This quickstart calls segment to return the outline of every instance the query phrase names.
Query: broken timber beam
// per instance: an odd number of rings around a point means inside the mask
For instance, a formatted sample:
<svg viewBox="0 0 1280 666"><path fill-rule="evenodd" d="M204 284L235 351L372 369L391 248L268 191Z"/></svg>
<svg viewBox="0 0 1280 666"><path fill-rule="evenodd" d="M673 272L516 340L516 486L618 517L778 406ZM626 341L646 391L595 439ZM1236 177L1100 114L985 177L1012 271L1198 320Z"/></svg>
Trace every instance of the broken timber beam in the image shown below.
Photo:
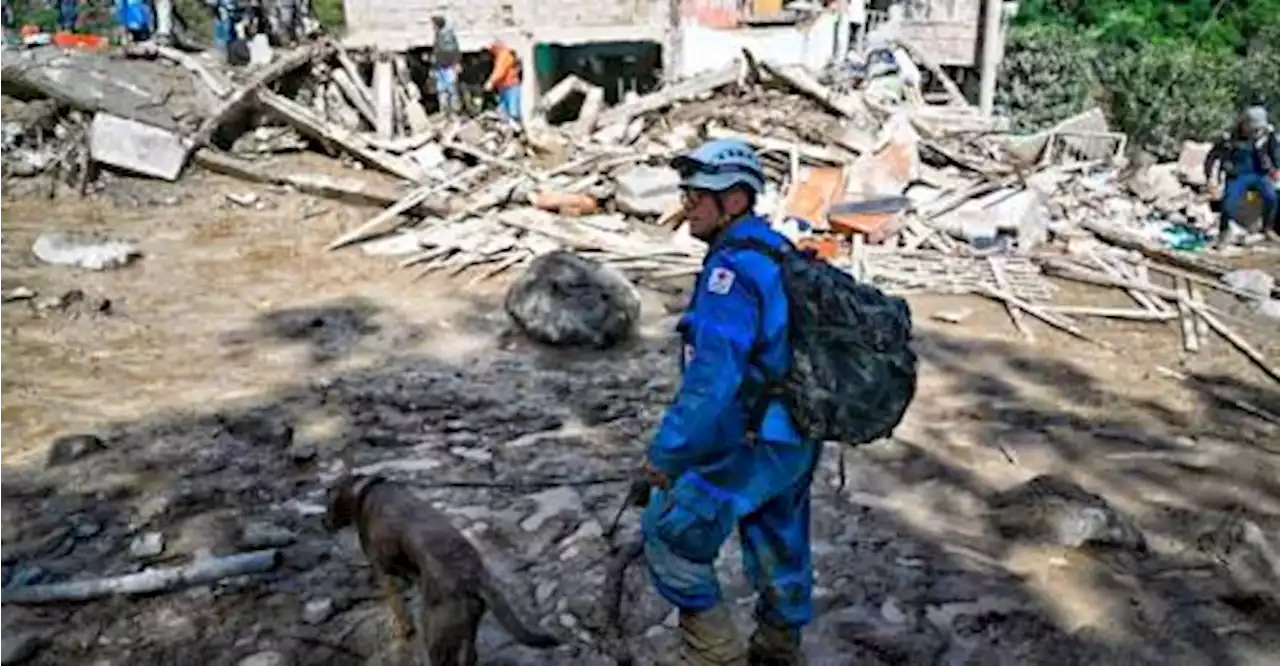
<svg viewBox="0 0 1280 666"><path fill-rule="evenodd" d="M274 111L283 119L304 133L340 146L362 161L399 177L415 182L421 179L421 175L399 158L371 148L346 129L332 126L325 121L315 117L311 110L269 90L260 90L257 95L263 104Z"/></svg>
<svg viewBox="0 0 1280 666"><path fill-rule="evenodd" d="M660 110L677 102L710 92L736 82L738 75L738 64L721 69L705 73L645 95L633 101L616 106L600 114L595 124L600 127L626 122L637 116Z"/></svg>
<svg viewBox="0 0 1280 666"><path fill-rule="evenodd" d="M236 109L256 92L288 73L304 65L319 59L327 58L333 51L333 44L326 42L305 47L287 55L259 71L243 86L232 92L214 112L205 120L191 137L192 144L197 147L206 145L217 130Z"/></svg>
<svg viewBox="0 0 1280 666"><path fill-rule="evenodd" d="M3 604L39 604L72 601L83 601L116 595L133 595L155 593L179 589L186 586L212 583L230 577L270 571L276 568L281 560L279 551L272 549L225 556L198 559L187 565L176 567L152 568L136 573L113 577L6 588L3 594Z"/></svg>
<svg viewBox="0 0 1280 666"><path fill-rule="evenodd" d="M812 77L807 71L800 68L785 68L762 59L754 57L760 68L775 78L785 83L795 90L811 98L838 115L851 119L857 115L856 105L847 98L835 93Z"/></svg>
<svg viewBox="0 0 1280 666"><path fill-rule="evenodd" d="M351 104L365 119L371 127L376 126L377 118L371 102L363 96L356 82L352 80L348 72L342 69L337 69L330 73L331 79Z"/></svg>
<svg viewBox="0 0 1280 666"><path fill-rule="evenodd" d="M1152 259L1160 261L1185 270L1216 278L1220 278L1233 269L1223 264L1197 255L1175 251L1158 247L1138 236L1108 224L1091 219L1081 219L1080 226L1106 242L1127 249L1135 250ZM1280 286L1272 289L1272 297L1280 297Z"/></svg>
<svg viewBox="0 0 1280 666"><path fill-rule="evenodd" d="M258 164L239 159L211 149L197 150L192 159L194 163L211 171L252 182L288 186L304 193L358 205L383 207L393 205L404 196L402 192L390 187L382 187L358 179L316 174L290 173L267 169ZM449 209L443 201L422 201L410 213L425 216L442 216L448 214Z"/></svg>
<svg viewBox="0 0 1280 666"><path fill-rule="evenodd" d="M892 42L903 48L912 60L922 65L933 74L943 87L951 101L957 106L966 107L971 106L959 87L928 54L909 41L898 39Z"/></svg>
<svg viewBox="0 0 1280 666"><path fill-rule="evenodd" d="M375 61L373 71L373 108L375 116L374 128L377 135L384 140L389 140L396 135L396 108L395 81L393 65L390 59L384 54L380 54Z"/></svg>
<svg viewBox="0 0 1280 666"><path fill-rule="evenodd" d="M813 161L841 165L847 164L853 161L854 155L822 146L788 141L762 136L734 131L714 126L707 126L706 131L707 137L713 139L735 139L743 141L765 151L789 152L793 150L800 156Z"/></svg>
<svg viewBox="0 0 1280 666"><path fill-rule="evenodd" d="M354 230L345 233L326 246L326 250L333 250L393 231L399 225L395 223L399 216L412 210L430 198L441 194L453 187L463 185L479 176L490 167L486 165L477 165L445 181L421 186L408 194Z"/></svg>

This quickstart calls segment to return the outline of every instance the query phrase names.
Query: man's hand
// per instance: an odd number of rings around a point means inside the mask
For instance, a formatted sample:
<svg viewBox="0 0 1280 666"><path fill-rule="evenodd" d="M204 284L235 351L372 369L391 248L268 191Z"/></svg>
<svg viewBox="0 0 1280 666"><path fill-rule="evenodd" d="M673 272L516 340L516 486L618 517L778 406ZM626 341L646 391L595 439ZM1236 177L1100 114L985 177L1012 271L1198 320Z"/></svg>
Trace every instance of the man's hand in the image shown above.
<svg viewBox="0 0 1280 666"><path fill-rule="evenodd" d="M490 82L486 82L483 88L485 92L492 92L494 88L492 83Z"/></svg>
<svg viewBox="0 0 1280 666"><path fill-rule="evenodd" d="M648 482L650 486L665 489L670 488L670 481L666 473L650 464L647 459L643 462L639 471L640 475Z"/></svg>

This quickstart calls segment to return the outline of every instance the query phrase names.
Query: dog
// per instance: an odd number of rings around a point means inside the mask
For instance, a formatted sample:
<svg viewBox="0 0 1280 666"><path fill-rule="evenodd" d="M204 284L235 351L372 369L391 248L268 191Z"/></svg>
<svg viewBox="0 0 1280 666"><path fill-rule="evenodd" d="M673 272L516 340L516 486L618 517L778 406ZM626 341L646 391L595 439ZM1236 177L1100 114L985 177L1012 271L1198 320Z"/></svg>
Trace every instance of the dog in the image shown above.
<svg viewBox="0 0 1280 666"><path fill-rule="evenodd" d="M561 644L562 640L527 623L498 589L475 547L451 524L446 516L415 496L411 488L379 476L354 477L347 475L337 481L328 491L325 525L331 532L355 523L364 553L373 566L376 579L392 611L396 631L403 640L411 633L408 614L395 581L416 581L423 605L418 632L419 647L430 659L432 666L472 665L477 662L476 639L479 624L486 610L492 610L497 620L516 641L529 647L548 648Z"/></svg>

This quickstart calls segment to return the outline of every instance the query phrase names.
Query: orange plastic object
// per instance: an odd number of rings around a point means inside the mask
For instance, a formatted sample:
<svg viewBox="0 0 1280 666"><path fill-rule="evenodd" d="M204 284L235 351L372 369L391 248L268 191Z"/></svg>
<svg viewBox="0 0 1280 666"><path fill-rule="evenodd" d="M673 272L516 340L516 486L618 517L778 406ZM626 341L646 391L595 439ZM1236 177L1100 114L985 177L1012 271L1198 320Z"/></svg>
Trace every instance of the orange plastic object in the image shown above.
<svg viewBox="0 0 1280 666"><path fill-rule="evenodd" d="M109 41L102 36L89 34L81 34L65 32L58 32L54 34L52 41L54 45L65 48L76 48L90 50L99 50L109 47Z"/></svg>
<svg viewBox="0 0 1280 666"><path fill-rule="evenodd" d="M786 215L809 222L821 228L827 216L828 208L835 199L844 192L845 182L845 173L842 167L815 167L809 169L806 175L790 187L784 211Z"/></svg>
<svg viewBox="0 0 1280 666"><path fill-rule="evenodd" d="M830 226L833 230L847 235L860 234L864 235L869 243L880 244L897 231L900 212L868 212L866 213L851 213L832 215L828 221Z"/></svg>
<svg viewBox="0 0 1280 666"><path fill-rule="evenodd" d="M572 216L587 215L598 212L598 204L596 200L588 195L582 194L547 192L534 193L530 198L532 205L540 209Z"/></svg>
<svg viewBox="0 0 1280 666"><path fill-rule="evenodd" d="M799 239L796 244L799 249L809 251L814 251L818 257L825 260L829 260L839 255L842 247L840 241L837 237L825 235L819 235Z"/></svg>

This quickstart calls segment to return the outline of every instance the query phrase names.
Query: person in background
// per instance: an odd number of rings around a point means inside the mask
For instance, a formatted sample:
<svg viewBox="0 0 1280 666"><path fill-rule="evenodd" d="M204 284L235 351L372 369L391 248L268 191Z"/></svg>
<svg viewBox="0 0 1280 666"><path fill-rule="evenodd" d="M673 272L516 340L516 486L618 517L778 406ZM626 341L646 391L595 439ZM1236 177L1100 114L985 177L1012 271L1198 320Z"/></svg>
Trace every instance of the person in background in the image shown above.
<svg viewBox="0 0 1280 666"><path fill-rule="evenodd" d="M455 114L461 110L461 101L459 90L460 48L454 29L441 14L431 18L435 29L435 38L434 53L435 61L434 73L437 98L440 111Z"/></svg>
<svg viewBox="0 0 1280 666"><path fill-rule="evenodd" d="M115 0L115 21L130 42L140 42L149 40L155 28L152 10L148 0Z"/></svg>
<svg viewBox="0 0 1280 666"><path fill-rule="evenodd" d="M485 90L494 92L498 95L500 112L512 123L519 125L521 120L520 84L521 80L520 64L511 48L500 40L494 42L489 48L494 59L492 72L485 84Z"/></svg>
<svg viewBox="0 0 1280 666"><path fill-rule="evenodd" d="M9 33L14 27L15 22L10 0L3 0L2 9L2 22L4 33L4 41L7 43L9 39Z"/></svg>
<svg viewBox="0 0 1280 666"><path fill-rule="evenodd" d="M156 25L154 38L156 42L162 45L171 45L174 43L173 32L173 4L172 0L154 0L154 10Z"/></svg>
<svg viewBox="0 0 1280 666"><path fill-rule="evenodd" d="M1248 192L1256 191L1262 199L1262 226L1271 240L1280 240L1280 198L1277 194L1275 181L1280 178L1280 141L1268 120L1267 110L1259 105L1247 108L1237 124L1234 133L1228 135L1210 152L1205 165L1206 176L1212 178L1213 165L1220 163L1225 184L1219 233L1215 245L1221 247L1231 242L1231 230Z"/></svg>
<svg viewBox="0 0 1280 666"><path fill-rule="evenodd" d="M214 48L226 54L229 46L236 38L236 24L240 18L241 10L240 3L236 0L205 0L206 5L214 12L213 33Z"/></svg>
<svg viewBox="0 0 1280 666"><path fill-rule="evenodd" d="M64 32L75 32L78 16L78 4L77 0L59 0L57 8L57 14L58 30Z"/></svg>

